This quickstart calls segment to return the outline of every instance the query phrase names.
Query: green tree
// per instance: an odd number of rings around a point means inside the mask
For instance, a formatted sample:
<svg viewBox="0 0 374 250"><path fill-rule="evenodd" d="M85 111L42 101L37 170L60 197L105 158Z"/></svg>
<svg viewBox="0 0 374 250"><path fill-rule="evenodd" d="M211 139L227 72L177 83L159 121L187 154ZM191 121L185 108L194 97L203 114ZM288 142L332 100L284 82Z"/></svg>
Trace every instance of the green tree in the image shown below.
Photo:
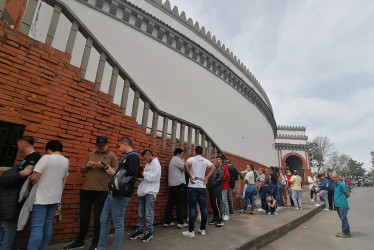
<svg viewBox="0 0 374 250"><path fill-rule="evenodd" d="M362 167L364 164L355 160L351 159L349 159L346 170L342 173L347 177L351 178L354 180L358 180L360 177L363 178L365 174L366 170Z"/></svg>
<svg viewBox="0 0 374 250"><path fill-rule="evenodd" d="M349 159L351 159L351 157L345 154L340 154L336 152L333 152L328 158L326 163L325 166L326 167L328 172L334 172L339 173L344 172L344 171L347 167Z"/></svg>
<svg viewBox="0 0 374 250"><path fill-rule="evenodd" d="M327 136L318 136L314 138L312 142L308 143L311 155L313 167L317 167L317 171L319 172L324 169L325 169L325 162L330 155L334 147L334 145Z"/></svg>

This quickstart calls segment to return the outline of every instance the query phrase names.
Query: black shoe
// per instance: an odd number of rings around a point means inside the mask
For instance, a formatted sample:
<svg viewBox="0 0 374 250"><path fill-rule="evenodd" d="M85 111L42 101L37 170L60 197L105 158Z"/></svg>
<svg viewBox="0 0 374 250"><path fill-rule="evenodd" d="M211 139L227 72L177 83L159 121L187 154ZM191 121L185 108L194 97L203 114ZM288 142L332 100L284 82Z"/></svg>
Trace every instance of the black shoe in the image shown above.
<svg viewBox="0 0 374 250"><path fill-rule="evenodd" d="M220 227L224 226L224 224L221 220L219 223L218 221L215 225L218 227Z"/></svg>
<svg viewBox="0 0 374 250"><path fill-rule="evenodd" d="M61 249L63 250L67 250L80 249L84 248L84 242L76 242L76 241L70 244L71 245L66 246L63 248Z"/></svg>
<svg viewBox="0 0 374 250"><path fill-rule="evenodd" d="M144 233L137 231L129 237L129 240L133 240L141 238L144 236Z"/></svg>
<svg viewBox="0 0 374 250"><path fill-rule="evenodd" d="M208 223L210 225L215 225L217 223L213 220Z"/></svg>
<svg viewBox="0 0 374 250"><path fill-rule="evenodd" d="M153 234L149 232L143 236L141 240L142 243L144 243L148 242L153 239Z"/></svg>

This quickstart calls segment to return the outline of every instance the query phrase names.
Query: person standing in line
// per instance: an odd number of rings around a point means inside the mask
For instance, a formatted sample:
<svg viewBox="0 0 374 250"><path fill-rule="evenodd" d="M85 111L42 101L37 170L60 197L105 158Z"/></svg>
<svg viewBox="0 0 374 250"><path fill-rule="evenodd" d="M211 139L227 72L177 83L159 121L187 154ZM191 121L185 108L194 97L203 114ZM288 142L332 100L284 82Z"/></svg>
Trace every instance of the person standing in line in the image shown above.
<svg viewBox="0 0 374 250"><path fill-rule="evenodd" d="M267 208L267 203L268 185L268 179L264 172L266 171L262 168L259 169L259 174L257 183L258 183L257 189L259 193L261 201L261 208L258 209L259 212L266 212Z"/></svg>
<svg viewBox="0 0 374 250"><path fill-rule="evenodd" d="M294 174L290 180L291 183L292 195L294 201L295 209L302 209L302 178L299 176L298 171L294 170Z"/></svg>
<svg viewBox="0 0 374 250"><path fill-rule="evenodd" d="M325 174L327 181L328 179L328 198L329 208L330 210L334 210L334 187L335 185L329 173L327 173Z"/></svg>
<svg viewBox="0 0 374 250"><path fill-rule="evenodd" d="M47 143L45 147L47 154L40 158L40 159L35 166L33 173L30 177L30 183L37 186L34 203L31 215L31 232L27 248L27 250L47 250L49 242L52 235L53 225L53 219L58 203L61 203L61 199L63 191L63 185L68 174L69 160L65 157L61 155L63 148L63 146L59 140L52 140Z"/></svg>
<svg viewBox="0 0 374 250"><path fill-rule="evenodd" d="M279 195L278 188L279 176L276 171L275 169L276 168L272 166L270 167L270 171L269 178L271 183L270 188L270 195L272 195L274 199L278 200L277 201L277 206L281 206L278 203L279 199Z"/></svg>
<svg viewBox="0 0 374 250"><path fill-rule="evenodd" d="M98 136L95 144L96 150L88 154L85 162L81 168L81 172L85 173L85 177L80 194L80 211L79 215L80 221L80 226L78 235L75 241L62 249L65 250L79 249L84 247L85 243L85 238L88 231L92 206L93 206L94 218L94 230L92 242L89 250L94 250L97 246L100 234L100 218L103 207L108 194L108 185L111 178L105 171L104 167L108 165L115 169L118 167L118 160L116 155L108 149L108 139L104 136Z"/></svg>
<svg viewBox="0 0 374 250"><path fill-rule="evenodd" d="M223 165L224 175L224 177L222 187L222 191L221 207L221 211L223 216L223 220L226 221L230 220L229 219L229 206L227 196L228 198L227 192L230 187L229 183L230 177L229 171L226 165ZM221 160L221 165L222 163L222 158Z"/></svg>
<svg viewBox="0 0 374 250"><path fill-rule="evenodd" d="M39 153L35 152L34 146L35 139L30 136L23 136L18 140L17 145L19 152L26 155L20 165L20 166L12 168L3 173L0 177L0 250L11 250L17 231L17 222L20 210L19 202L18 204L19 193L27 177L32 174L34 167L41 157Z"/></svg>
<svg viewBox="0 0 374 250"><path fill-rule="evenodd" d="M314 206L318 207L321 206L320 203L321 197L325 202L325 208L321 210L325 211L329 211L328 191L328 186L329 184L328 179L326 179L324 174L322 173L318 175L319 179L319 183L318 188L319 186L320 190L317 194L317 204Z"/></svg>
<svg viewBox="0 0 374 250"><path fill-rule="evenodd" d="M337 233L335 237L347 238L351 237L350 230L350 228L347 216L348 209L349 209L347 197L348 198L350 197L349 188L343 182L339 180L339 178L338 174L334 173L332 175L332 179L335 184L334 193L334 199L335 207L337 211L338 215L342 222L342 232Z"/></svg>
<svg viewBox="0 0 374 250"><path fill-rule="evenodd" d="M130 187L130 183L127 191L120 190L116 191L109 188L109 192L104 204L104 206L100 218L100 235L97 250L102 250L105 248L106 242L110 229L110 221L112 218L115 231L112 250L120 250L125 231L124 226L124 219L127 206L128 203L131 198L135 185L135 180ZM121 154L125 154L125 157L121 161L117 170L115 170L110 166L105 166L106 173L114 178L122 169L126 170L125 176L134 179L138 177L139 168L140 162L137 154L132 147L132 141L126 137L122 137L118 143L118 149Z"/></svg>
<svg viewBox="0 0 374 250"><path fill-rule="evenodd" d="M315 188L316 184L316 179L313 173L311 172L308 177L308 180L310 192L311 202L314 202L314 199L312 199L316 196L316 192Z"/></svg>
<svg viewBox="0 0 374 250"><path fill-rule="evenodd" d="M195 210L196 202L198 202L200 207L201 213L201 218L200 229L197 230L203 237L206 233L207 212L206 205L206 187L208 180L215 170L215 166L208 160L202 156L203 150L202 146L197 146L195 149L196 156L188 158L188 159L185 163L185 170L189 177L189 182L187 192L188 201L189 209L189 227L188 231L182 232L184 236L192 238L195 237L194 229L195 217ZM206 177L205 177L206 169L211 169Z"/></svg>
<svg viewBox="0 0 374 250"><path fill-rule="evenodd" d="M254 212L256 205L256 190L256 185L255 181L257 177L256 178L256 173L252 164L247 165L247 167L248 171L244 179L247 184L245 195L245 198L243 210L242 209L241 213L245 213L247 209L248 204L249 200L251 204L251 209L249 213L249 214L253 214L256 212Z"/></svg>
<svg viewBox="0 0 374 250"><path fill-rule="evenodd" d="M278 210L280 210L282 209L283 201L283 184L286 185L286 178L283 179L283 176L278 167L274 167L276 173L278 177L277 184L276 194L277 200L277 204Z"/></svg>
<svg viewBox="0 0 374 250"><path fill-rule="evenodd" d="M208 223L210 225L215 225L219 227L224 225L223 221L222 223L223 216L221 212L220 206L222 195L222 185L224 178L224 171L222 165L222 158L220 157L216 157L218 158L213 158L212 161L216 168L212 175L210 177L208 184L208 189L210 196L210 202L213 212L213 220Z"/></svg>
<svg viewBox="0 0 374 250"><path fill-rule="evenodd" d="M131 240L141 238L141 242L145 243L153 239L153 233L154 229L153 225L154 219L154 206L157 194L158 194L160 186L161 170L161 166L159 160L153 154L151 150L147 149L142 152L142 156L146 162L140 183L137 190L138 198L138 211L139 219L137 225L137 229L135 233L128 238Z"/></svg>
<svg viewBox="0 0 374 250"><path fill-rule="evenodd" d="M287 185L287 191L288 195L290 198L290 202L291 206L295 206L294 203L292 193L292 191L290 179L291 179L293 175L292 175L290 170L288 170L286 171Z"/></svg>
<svg viewBox="0 0 374 250"><path fill-rule="evenodd" d="M230 178L229 182L230 188L229 188L227 193L228 195L229 211L230 215L233 215L233 202L232 193L235 188L236 181L238 180L238 172L237 170L229 160L227 163L228 171L229 169Z"/></svg>
<svg viewBox="0 0 374 250"><path fill-rule="evenodd" d="M169 195L167 203L165 208L164 227L168 227L176 225L172 221L172 211L175 204L177 219L177 228L183 228L189 225L183 222L183 208L184 200L186 185L184 165L184 152L182 148L178 148L174 150L174 155L169 163L168 174Z"/></svg>

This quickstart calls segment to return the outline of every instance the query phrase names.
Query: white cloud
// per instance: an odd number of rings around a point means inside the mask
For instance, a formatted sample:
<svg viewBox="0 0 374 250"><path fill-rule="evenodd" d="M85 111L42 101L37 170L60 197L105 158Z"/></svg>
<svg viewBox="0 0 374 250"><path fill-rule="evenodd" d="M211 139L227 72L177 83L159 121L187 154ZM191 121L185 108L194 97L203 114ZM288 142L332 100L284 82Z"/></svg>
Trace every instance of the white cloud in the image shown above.
<svg viewBox="0 0 374 250"><path fill-rule="evenodd" d="M364 162L366 168L370 168L370 151L374 150L373 136L374 120L374 69L373 65L374 51L374 33L371 28L374 21L374 0L330 0L281 1L273 0L264 1L256 0L225 1L221 0L171 0L171 3L186 11L187 16L191 17L213 33L244 62L259 80L267 92L273 105L275 116L278 124L305 125L310 138L319 135L329 136L335 144L337 151L350 155L356 160Z"/></svg>

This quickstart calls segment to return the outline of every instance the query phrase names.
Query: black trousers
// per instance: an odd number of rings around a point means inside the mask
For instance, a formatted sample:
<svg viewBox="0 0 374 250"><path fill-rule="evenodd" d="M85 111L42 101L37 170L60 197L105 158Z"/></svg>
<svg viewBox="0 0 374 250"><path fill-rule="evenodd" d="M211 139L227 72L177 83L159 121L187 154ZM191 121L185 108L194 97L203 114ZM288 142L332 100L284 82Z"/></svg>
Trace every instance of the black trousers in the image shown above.
<svg viewBox="0 0 374 250"><path fill-rule="evenodd" d="M100 234L100 216L108 193L109 192L105 191L80 190L80 229L76 242L84 242L88 229L90 222L90 217L92 205L94 206L94 229L93 242L96 243L98 242Z"/></svg>
<svg viewBox="0 0 374 250"><path fill-rule="evenodd" d="M210 198L210 203L213 210L213 220L216 222L222 222L222 214L220 209L220 205L222 197L222 193L221 191L217 191L209 190Z"/></svg>
<svg viewBox="0 0 374 250"><path fill-rule="evenodd" d="M334 189L330 189L329 188L328 193L329 209L333 210L334 208Z"/></svg>
<svg viewBox="0 0 374 250"><path fill-rule="evenodd" d="M170 187L168 200L165 209L165 216L164 220L165 224L170 224L172 220L172 213L175 205L178 224L183 224L183 215L182 217L183 211L183 207L185 200L185 192L186 186L185 184L181 184L179 185Z"/></svg>

